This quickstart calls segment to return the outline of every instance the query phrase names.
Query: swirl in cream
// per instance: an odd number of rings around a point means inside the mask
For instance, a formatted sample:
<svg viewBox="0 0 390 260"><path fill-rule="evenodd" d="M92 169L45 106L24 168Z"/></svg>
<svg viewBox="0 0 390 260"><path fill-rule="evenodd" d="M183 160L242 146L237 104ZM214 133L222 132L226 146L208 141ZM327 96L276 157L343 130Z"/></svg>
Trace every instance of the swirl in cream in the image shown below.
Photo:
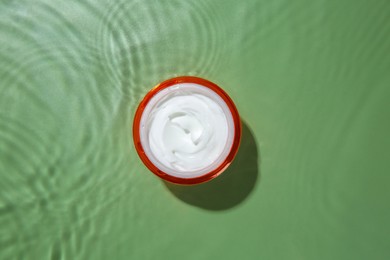
<svg viewBox="0 0 390 260"><path fill-rule="evenodd" d="M232 131L233 127L232 117L229 109L221 98L213 91L203 86L192 83L181 83L170 87L159 92L154 96L145 109L141 122L141 139L148 143L148 147L145 151L153 162L162 170L174 176L188 178L199 176L217 167L220 162L224 160L228 153L232 142L233 135Z"/></svg>

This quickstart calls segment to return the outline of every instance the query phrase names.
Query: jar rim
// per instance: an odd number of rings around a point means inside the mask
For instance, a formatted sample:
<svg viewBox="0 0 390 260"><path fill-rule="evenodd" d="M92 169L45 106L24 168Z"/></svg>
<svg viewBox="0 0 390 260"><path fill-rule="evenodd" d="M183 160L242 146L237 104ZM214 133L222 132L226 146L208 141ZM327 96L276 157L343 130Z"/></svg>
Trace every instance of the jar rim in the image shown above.
<svg viewBox="0 0 390 260"><path fill-rule="evenodd" d="M164 180L172 183L186 185L191 185L198 184L209 181L220 175L232 162L238 150L241 137L241 121L236 106L232 100L224 90L214 83L202 78L191 76L180 76L163 81L150 90L139 104L134 117L133 126L133 139L136 150L141 160L148 169L153 173ZM200 176L189 178L184 178L173 176L159 169L147 156L141 141L140 130L140 124L143 113L149 102L156 94L162 90L177 84L181 84L182 83L191 83L200 85L210 89L223 99L230 111L232 116L234 127L234 132L233 141L229 152L225 159L214 169Z"/></svg>

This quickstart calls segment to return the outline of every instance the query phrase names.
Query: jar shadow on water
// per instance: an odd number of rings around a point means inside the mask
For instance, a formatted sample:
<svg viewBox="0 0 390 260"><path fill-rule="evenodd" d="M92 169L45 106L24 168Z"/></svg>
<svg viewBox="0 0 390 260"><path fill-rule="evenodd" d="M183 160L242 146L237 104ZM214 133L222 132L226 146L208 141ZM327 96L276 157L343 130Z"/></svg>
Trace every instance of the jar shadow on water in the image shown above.
<svg viewBox="0 0 390 260"><path fill-rule="evenodd" d="M242 120L242 132L241 143L237 154L231 165L218 177L208 182L199 185L187 186L178 185L164 181L164 184L173 195L180 200L186 203L203 209L215 211L228 210L242 203L250 195L260 178L260 171L259 167L260 161L260 154L253 134L248 125Z"/></svg>

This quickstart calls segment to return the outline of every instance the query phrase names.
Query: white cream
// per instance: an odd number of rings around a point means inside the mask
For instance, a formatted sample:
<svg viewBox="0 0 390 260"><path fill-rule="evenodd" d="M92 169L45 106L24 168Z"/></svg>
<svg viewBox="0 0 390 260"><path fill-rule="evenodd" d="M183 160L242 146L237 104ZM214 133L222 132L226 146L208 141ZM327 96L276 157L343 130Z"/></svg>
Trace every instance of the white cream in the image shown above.
<svg viewBox="0 0 390 260"><path fill-rule="evenodd" d="M226 158L232 145L234 134L234 124L231 113L226 104L220 96L210 89L197 84L189 83L181 83L169 87L158 92L148 103L142 115L140 126L140 137L146 154L151 161L161 170L173 176L184 178L191 178L203 175L218 167Z"/></svg>

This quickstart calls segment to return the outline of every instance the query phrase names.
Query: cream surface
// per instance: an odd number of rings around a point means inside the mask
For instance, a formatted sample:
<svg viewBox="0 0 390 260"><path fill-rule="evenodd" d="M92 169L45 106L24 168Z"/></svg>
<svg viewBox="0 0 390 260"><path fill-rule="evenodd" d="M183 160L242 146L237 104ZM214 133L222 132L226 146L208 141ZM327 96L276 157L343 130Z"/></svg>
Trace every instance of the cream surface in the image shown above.
<svg viewBox="0 0 390 260"><path fill-rule="evenodd" d="M231 116L230 111L224 102L215 92L202 86L195 84L186 83L172 86L156 94L149 103L141 120L141 138L149 145L145 151L154 164L162 170L170 174L180 177L195 177L206 173L219 165L226 157L232 142L232 135L231 131L233 122Z"/></svg>

